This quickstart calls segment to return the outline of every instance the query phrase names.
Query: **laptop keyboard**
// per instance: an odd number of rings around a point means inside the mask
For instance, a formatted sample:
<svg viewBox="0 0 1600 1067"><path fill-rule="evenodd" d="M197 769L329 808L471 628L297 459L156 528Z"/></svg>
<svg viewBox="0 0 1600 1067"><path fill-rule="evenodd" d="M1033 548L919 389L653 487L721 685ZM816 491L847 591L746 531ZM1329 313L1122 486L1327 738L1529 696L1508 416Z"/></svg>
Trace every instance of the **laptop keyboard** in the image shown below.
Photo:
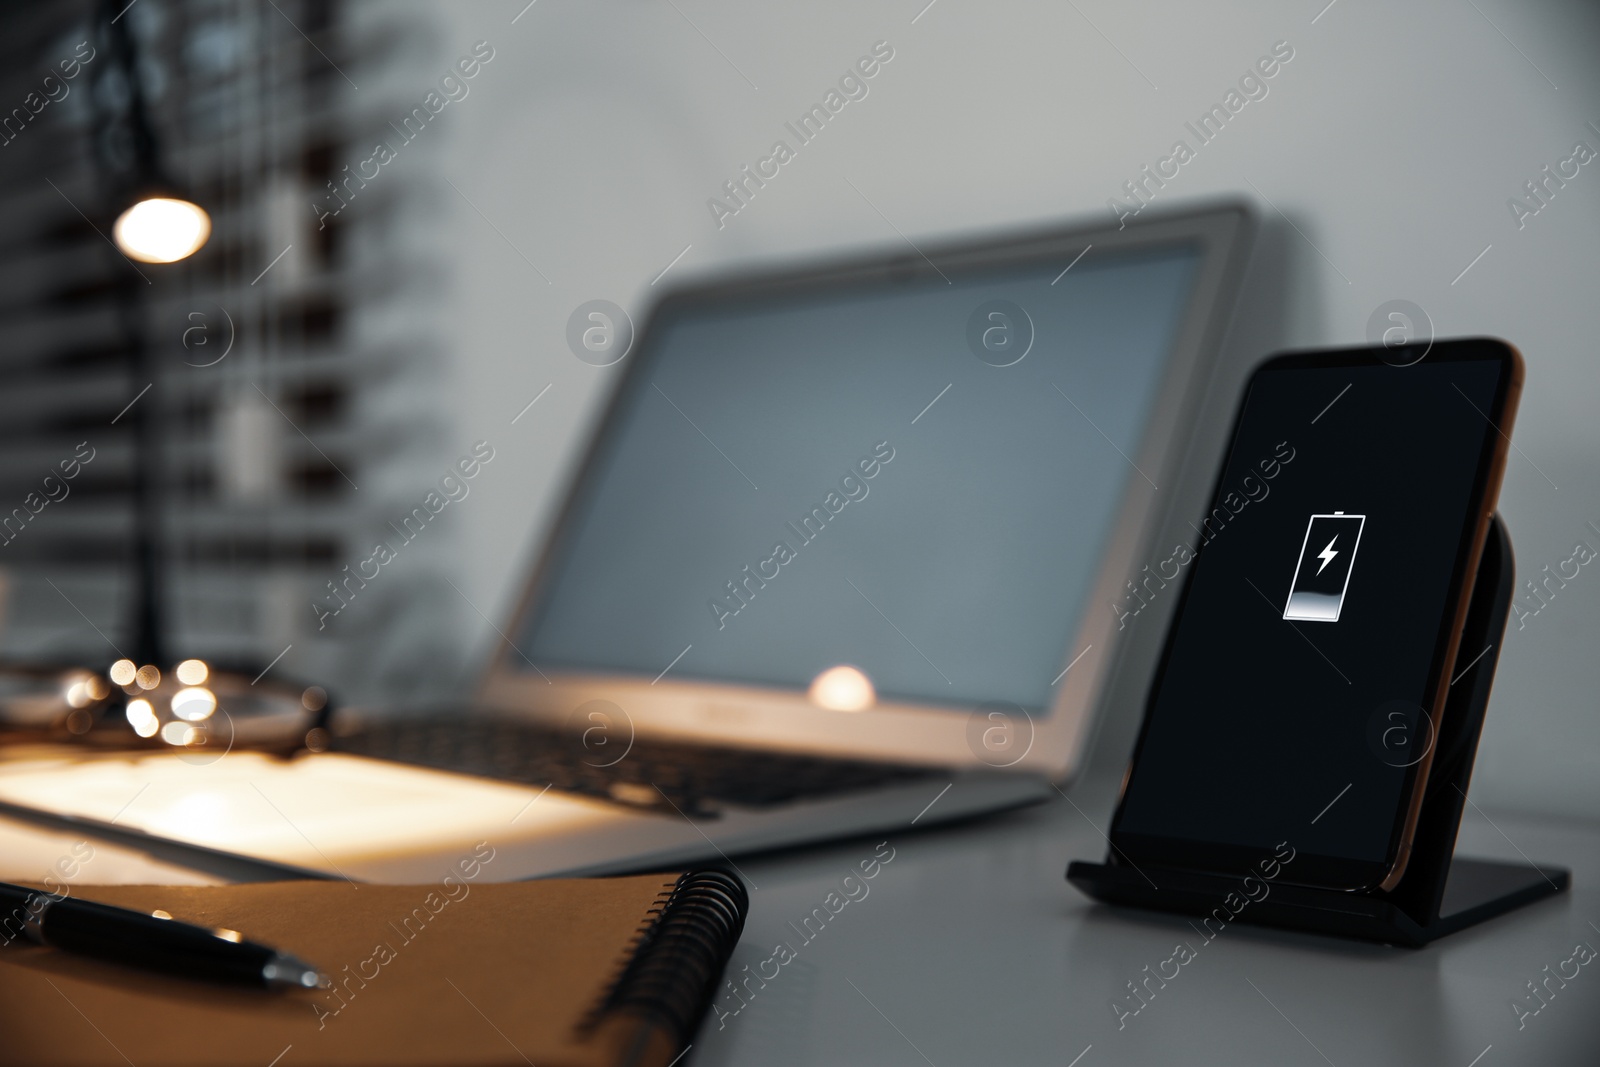
<svg viewBox="0 0 1600 1067"><path fill-rule="evenodd" d="M646 808L676 809L687 816L715 817L724 803L760 808L933 776L934 768L636 739L630 748L616 741L587 750L578 735L524 722L474 717L370 721L352 735L331 738L331 750L557 789Z"/></svg>

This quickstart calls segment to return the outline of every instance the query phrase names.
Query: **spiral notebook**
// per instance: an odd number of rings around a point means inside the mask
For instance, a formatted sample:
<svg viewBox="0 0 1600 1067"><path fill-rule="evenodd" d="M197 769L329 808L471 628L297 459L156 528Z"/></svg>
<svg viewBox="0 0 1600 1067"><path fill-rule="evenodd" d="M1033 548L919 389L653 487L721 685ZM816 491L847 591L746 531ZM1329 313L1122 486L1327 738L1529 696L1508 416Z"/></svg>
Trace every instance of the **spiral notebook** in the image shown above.
<svg viewBox="0 0 1600 1067"><path fill-rule="evenodd" d="M393 886L307 881L208 887L73 887L73 896L147 910L163 909L178 919L231 929L317 964L333 981L332 990L274 993L204 984L120 967L21 942L0 950L0 1004L5 1004L4 1060L40 1066L102 1064L310 1067L466 1067L533 1063L543 1067L668 1066L689 1046L743 925L748 899L740 881L719 869L676 875L479 884L457 874L436 885Z"/></svg>

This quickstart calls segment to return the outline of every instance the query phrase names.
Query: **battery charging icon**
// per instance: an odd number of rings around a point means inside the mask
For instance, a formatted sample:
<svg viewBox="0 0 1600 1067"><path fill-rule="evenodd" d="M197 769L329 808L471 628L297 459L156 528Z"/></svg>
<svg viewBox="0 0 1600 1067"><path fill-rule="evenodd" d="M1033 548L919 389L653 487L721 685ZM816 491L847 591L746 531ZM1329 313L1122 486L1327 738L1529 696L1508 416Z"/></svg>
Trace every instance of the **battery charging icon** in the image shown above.
<svg viewBox="0 0 1600 1067"><path fill-rule="evenodd" d="M1287 620L1318 622L1336 622L1340 615L1366 516L1335 512L1328 514L1313 514L1310 518L1302 545L1283 618Z"/></svg>

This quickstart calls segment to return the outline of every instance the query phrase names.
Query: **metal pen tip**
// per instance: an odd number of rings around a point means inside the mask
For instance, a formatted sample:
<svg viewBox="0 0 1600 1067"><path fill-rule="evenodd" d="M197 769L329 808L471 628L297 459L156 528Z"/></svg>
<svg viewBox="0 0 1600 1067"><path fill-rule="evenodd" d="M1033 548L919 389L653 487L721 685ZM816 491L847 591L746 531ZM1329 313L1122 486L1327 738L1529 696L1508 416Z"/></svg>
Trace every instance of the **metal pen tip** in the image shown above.
<svg viewBox="0 0 1600 1067"><path fill-rule="evenodd" d="M263 966L262 979L269 988L288 988L321 989L331 988L331 981L313 966L293 957L281 953L276 955Z"/></svg>

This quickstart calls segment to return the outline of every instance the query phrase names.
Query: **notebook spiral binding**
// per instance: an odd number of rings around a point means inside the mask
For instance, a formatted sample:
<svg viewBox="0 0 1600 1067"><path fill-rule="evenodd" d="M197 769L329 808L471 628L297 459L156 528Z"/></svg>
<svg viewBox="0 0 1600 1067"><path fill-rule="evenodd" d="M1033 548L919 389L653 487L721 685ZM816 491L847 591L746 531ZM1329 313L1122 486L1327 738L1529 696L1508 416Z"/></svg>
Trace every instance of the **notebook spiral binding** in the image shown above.
<svg viewBox="0 0 1600 1067"><path fill-rule="evenodd" d="M691 1038L712 999L716 984L740 937L748 907L748 894L740 879L726 870L711 868L685 873L656 903L631 946L628 961L590 1021L591 1025L616 1012L642 1017L668 1029L682 1046Z"/></svg>

